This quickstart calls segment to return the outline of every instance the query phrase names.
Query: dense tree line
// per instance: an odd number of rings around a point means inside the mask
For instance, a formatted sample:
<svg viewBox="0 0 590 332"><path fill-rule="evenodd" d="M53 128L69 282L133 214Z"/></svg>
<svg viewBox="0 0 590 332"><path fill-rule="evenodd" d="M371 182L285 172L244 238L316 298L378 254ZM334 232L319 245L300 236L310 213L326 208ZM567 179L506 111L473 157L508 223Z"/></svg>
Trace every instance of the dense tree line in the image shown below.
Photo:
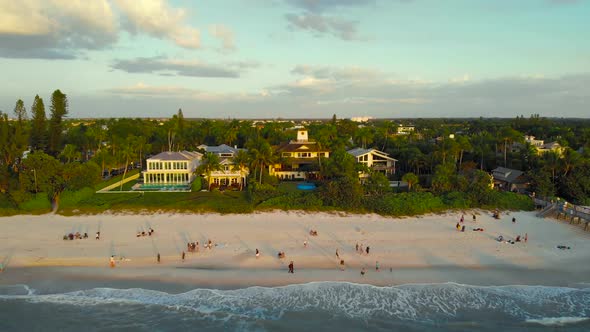
<svg viewBox="0 0 590 332"><path fill-rule="evenodd" d="M320 158L310 168L319 172L317 199L326 205L346 208L365 207L372 209L390 209L378 202L392 193L387 180L407 180L411 192L428 192L441 197L450 193L464 193L467 200L481 204L492 201L494 194L489 192L489 172L498 165L526 171L532 182L531 190L542 196L560 196L577 203L590 204L590 121L581 119L549 119L534 115L527 118L520 116L513 119L406 119L401 122L415 125L415 130L406 135L396 134L400 121L378 120L362 124L333 116L330 120L305 122L240 120L186 119L180 109L169 120L132 118L83 120L68 119L69 108L67 96L58 89L52 95L47 116L43 99L36 95L30 107L30 119L23 100L17 100L12 114L0 113L0 190L3 204L18 204L39 193L45 193L55 204L61 192L92 186L113 169L125 172L131 164L143 168L146 157L163 151L197 150L200 144L213 145L225 144L247 148L248 153L242 153L234 160L238 167L250 167L251 194L264 198L272 197L277 179L268 176L268 165L282 161L272 147L296 137L296 125L304 125L309 131L309 136L322 147L331 150L331 158ZM388 179L380 173L373 173L362 186L358 180L358 171L367 172L345 151L353 147L376 148L399 160L395 174ZM549 152L539 155L533 147L524 143L524 135L533 135L548 142L557 141L564 149L562 154ZM208 155L199 171L206 175L219 167L219 161Z"/></svg>

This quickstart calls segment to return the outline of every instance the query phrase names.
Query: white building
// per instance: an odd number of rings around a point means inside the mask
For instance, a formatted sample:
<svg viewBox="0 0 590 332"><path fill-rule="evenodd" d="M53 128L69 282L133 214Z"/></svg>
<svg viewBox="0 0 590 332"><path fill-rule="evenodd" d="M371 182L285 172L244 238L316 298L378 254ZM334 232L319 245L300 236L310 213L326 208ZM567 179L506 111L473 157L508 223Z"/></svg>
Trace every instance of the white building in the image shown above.
<svg viewBox="0 0 590 332"><path fill-rule="evenodd" d="M156 184L169 185L176 184L190 184L195 178L195 170L198 166L202 157L202 153L185 151L179 152L171 152L169 151L160 153L146 160L147 168L143 173L144 184Z"/></svg>
<svg viewBox="0 0 590 332"><path fill-rule="evenodd" d="M397 160L389 156L387 153L374 149L355 148L346 152L350 154L355 157L358 163L364 164L369 168L375 171L383 172L386 175L391 174L395 174L395 165ZM359 177L367 177L368 174L361 173Z"/></svg>

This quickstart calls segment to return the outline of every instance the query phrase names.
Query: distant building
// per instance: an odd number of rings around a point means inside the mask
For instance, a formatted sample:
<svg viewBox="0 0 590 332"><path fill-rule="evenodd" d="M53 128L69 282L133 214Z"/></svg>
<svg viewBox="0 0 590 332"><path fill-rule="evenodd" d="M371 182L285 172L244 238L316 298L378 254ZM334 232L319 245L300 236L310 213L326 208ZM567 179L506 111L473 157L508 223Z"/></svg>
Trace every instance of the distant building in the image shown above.
<svg viewBox="0 0 590 332"><path fill-rule="evenodd" d="M407 125L409 126L405 126L401 124L397 127L397 134L400 135L407 135L414 132L415 131L415 127L413 126Z"/></svg>
<svg viewBox="0 0 590 332"><path fill-rule="evenodd" d="M283 162L275 164L269 166L269 174L283 180L303 180L317 177L319 169L318 158L329 158L330 151L324 147L320 147L315 141L308 139L308 134L307 130L299 130L297 133L297 139L280 145L274 150L281 158Z"/></svg>
<svg viewBox="0 0 590 332"><path fill-rule="evenodd" d="M492 171L492 173L494 188L505 191L519 192L521 193L528 189L529 185L528 178L523 171L511 169L503 167L498 167Z"/></svg>
<svg viewBox="0 0 590 332"><path fill-rule="evenodd" d="M151 184L170 185L179 184L188 185L196 178L194 173L199 164L202 157L202 153L185 151L179 152L171 152L170 151L160 153L146 160L147 169L143 173L144 184Z"/></svg>
<svg viewBox="0 0 590 332"><path fill-rule="evenodd" d="M246 186L246 181L249 171L247 167L239 168L234 164L233 159L241 149L223 144L218 146L199 145L198 148L210 153L213 153L219 156L221 169L216 171L211 172L211 183L220 188L229 187L236 189L241 190Z"/></svg>
<svg viewBox="0 0 590 332"><path fill-rule="evenodd" d="M543 153L550 152L555 152L561 155L563 151L563 147L559 143L555 142L546 143L542 140L535 139L535 136L525 135L524 137L525 143L528 143L536 149L538 155L542 155ZM512 143L512 153L517 151L524 146L520 143Z"/></svg>
<svg viewBox="0 0 590 332"><path fill-rule="evenodd" d="M351 117L351 121L356 122L367 122L374 119L374 117L366 116L362 117Z"/></svg>
<svg viewBox="0 0 590 332"><path fill-rule="evenodd" d="M366 164L365 165L374 171L382 172L386 175L395 174L395 167L397 160L389 156L387 153L374 149L355 148L347 151L350 155L354 156L358 163ZM358 176L367 178L368 174L363 173Z"/></svg>

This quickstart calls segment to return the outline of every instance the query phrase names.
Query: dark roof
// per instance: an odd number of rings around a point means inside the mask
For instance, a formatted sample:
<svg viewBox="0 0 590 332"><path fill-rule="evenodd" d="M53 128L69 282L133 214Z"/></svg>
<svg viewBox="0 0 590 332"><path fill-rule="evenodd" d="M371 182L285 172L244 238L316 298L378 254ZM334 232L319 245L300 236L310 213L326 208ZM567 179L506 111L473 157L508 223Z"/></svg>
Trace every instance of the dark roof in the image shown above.
<svg viewBox="0 0 590 332"><path fill-rule="evenodd" d="M148 160L153 160L174 161L191 160L196 159L200 159L203 155L197 152L183 151L177 152L169 151L165 151L167 152L162 152L156 155L149 158Z"/></svg>
<svg viewBox="0 0 590 332"><path fill-rule="evenodd" d="M502 167L499 167L491 171L494 179L510 183L514 183L521 182L516 180L523 175L525 175L523 171L506 168Z"/></svg>

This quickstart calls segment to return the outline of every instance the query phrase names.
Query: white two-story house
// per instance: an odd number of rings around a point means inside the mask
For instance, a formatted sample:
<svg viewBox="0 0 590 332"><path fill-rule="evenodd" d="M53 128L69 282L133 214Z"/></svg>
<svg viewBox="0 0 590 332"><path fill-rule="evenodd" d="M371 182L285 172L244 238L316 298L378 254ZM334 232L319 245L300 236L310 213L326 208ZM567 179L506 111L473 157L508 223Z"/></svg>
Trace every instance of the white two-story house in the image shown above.
<svg viewBox="0 0 590 332"><path fill-rule="evenodd" d="M188 185L196 178L194 173L199 164L202 157L201 153L188 151L174 152L167 151L158 154L146 160L147 168L143 173L144 185Z"/></svg>

